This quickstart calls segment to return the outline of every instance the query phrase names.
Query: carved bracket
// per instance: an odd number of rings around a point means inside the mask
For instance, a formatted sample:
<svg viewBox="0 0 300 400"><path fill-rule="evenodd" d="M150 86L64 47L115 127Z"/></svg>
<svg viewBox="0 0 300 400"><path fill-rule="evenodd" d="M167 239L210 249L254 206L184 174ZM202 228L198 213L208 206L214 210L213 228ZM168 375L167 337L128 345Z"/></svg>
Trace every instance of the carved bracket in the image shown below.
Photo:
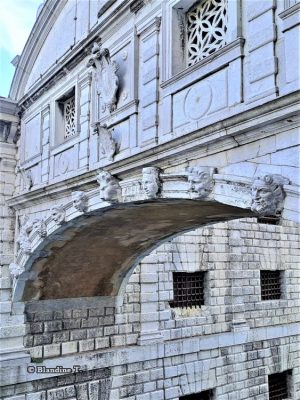
<svg viewBox="0 0 300 400"><path fill-rule="evenodd" d="M99 147L100 159L102 155L102 158L109 160L107 161L113 161L113 159L117 152L117 144L115 140L114 140L112 136L113 130L109 130L106 125L100 125L100 123L96 123L95 130L93 131L99 135Z"/></svg>

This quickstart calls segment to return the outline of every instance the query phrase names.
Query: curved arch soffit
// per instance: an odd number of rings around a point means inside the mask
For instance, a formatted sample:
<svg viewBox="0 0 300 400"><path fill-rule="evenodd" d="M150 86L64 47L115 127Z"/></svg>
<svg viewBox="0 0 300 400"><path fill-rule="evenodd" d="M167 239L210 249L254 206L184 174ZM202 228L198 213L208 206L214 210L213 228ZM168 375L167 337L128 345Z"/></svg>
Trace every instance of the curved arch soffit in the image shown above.
<svg viewBox="0 0 300 400"><path fill-rule="evenodd" d="M228 205L214 201L206 201L183 199L159 199L153 200L131 202L114 205L85 213L67 222L52 233L39 244L24 264L25 271L16 279L14 294L14 301L23 301L117 295L123 282L141 260L145 256L165 241L176 235L210 224L238 218L251 217L256 216L250 210Z"/></svg>

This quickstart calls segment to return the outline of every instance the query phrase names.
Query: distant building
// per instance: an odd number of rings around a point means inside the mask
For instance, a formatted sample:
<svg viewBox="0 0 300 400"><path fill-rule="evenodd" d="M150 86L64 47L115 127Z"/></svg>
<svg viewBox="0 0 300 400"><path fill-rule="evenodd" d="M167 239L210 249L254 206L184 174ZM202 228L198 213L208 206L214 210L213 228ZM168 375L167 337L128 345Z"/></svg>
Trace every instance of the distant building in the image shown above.
<svg viewBox="0 0 300 400"><path fill-rule="evenodd" d="M15 59L16 70L9 98L0 98L0 264L0 297L1 399L20 400L93 399L108 400L295 400L300 399L299 142L299 2L289 0L162 0L46 0L39 9L36 22L21 56Z"/></svg>

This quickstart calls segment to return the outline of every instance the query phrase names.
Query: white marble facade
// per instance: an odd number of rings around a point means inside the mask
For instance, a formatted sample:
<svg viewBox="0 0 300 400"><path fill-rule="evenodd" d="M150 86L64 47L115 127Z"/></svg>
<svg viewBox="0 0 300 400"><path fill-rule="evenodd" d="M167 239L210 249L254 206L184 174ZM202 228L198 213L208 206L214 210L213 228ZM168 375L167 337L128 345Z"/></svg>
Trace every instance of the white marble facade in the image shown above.
<svg viewBox="0 0 300 400"><path fill-rule="evenodd" d="M268 375L292 370L288 397L295 400L299 394L298 324L299 292L295 283L300 278L297 270L298 250L287 240L296 241L299 219L299 56L300 2L277 0L130 0L70 0L58 1L46 0L16 68L9 99L0 99L0 195L3 208L1 215L0 344L3 363L3 399L68 398L95 398L92 379L82 391L66 382L64 395L55 385L43 388L41 375L26 373L27 365L41 359L48 365L71 365L77 361L89 369L111 369L99 398L108 400L130 399L139 400L180 399L185 395L213 390L213 400L267 400ZM89 291L78 292L76 298L56 301L55 290L76 285L76 280L43 267L49 257L48 248L55 242L63 250L65 244L87 227L91 219L99 215L99 224L113 212L121 213L141 204L162 204L173 201L213 203L245 213L246 220L222 223L217 211L208 222L219 222L163 244L164 236L142 251L126 269L118 269L110 279L120 292L110 298L84 298ZM198 312L170 311L169 302L172 298L172 273L178 270L192 272L205 266L211 271L209 306ZM273 304L259 301L259 269L281 269L285 290L283 299ZM245 384L245 378L258 377L242 357L255 350L260 351L265 367L263 383ZM118 231L115 238L104 238L112 249L109 257L115 258L113 243L125 235L129 248L136 237L129 231L139 224L129 221L130 228ZM169 222L163 214L157 225L148 227L150 236L155 228L170 235L188 230L189 224L163 231ZM216 359L228 355L242 366L233 372L233 387L221 380L230 372L230 362ZM89 272L86 285L97 279L104 288L108 278ZM280 227L262 223L257 230L256 218L275 218ZM40 382L38 391L22 385L26 380ZM107 354L105 361L88 356L89 352L103 353ZM271 360L269 353L278 351L280 360ZM209 35L205 33L205 17L210 23ZM254 385L261 385L259 394L255 392ZM276 240L276 250L268 242ZM116 284L120 273L124 282ZM244 255L245 247L253 257ZM90 268L86 260L82 268Z"/></svg>

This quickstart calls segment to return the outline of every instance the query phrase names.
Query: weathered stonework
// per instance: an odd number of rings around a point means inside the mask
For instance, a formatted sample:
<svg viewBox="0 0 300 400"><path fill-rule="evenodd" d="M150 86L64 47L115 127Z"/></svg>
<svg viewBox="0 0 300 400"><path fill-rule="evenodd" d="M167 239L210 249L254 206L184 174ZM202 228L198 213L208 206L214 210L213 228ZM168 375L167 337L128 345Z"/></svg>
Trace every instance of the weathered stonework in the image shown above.
<svg viewBox="0 0 300 400"><path fill-rule="evenodd" d="M300 399L299 317L300 313L299 274L299 64L298 59L299 3L292 1L241 1L147 0L141 1L105 0L47 1L40 9L35 26L17 65L9 100L0 98L0 365L1 399L18 400L93 399L110 400L181 400L182 396L210 391L214 400L265 400L270 399L269 374L287 373L286 399ZM175 306L175 274L192 275L195 271L201 275L202 302L192 307ZM263 276L270 276L276 281L273 298L266 299ZM71 132L66 129L66 104L72 104ZM202 32L197 24L210 24L210 33ZM208 6L218 22L210 20L206 10ZM220 42L211 33L219 31Z"/></svg>

